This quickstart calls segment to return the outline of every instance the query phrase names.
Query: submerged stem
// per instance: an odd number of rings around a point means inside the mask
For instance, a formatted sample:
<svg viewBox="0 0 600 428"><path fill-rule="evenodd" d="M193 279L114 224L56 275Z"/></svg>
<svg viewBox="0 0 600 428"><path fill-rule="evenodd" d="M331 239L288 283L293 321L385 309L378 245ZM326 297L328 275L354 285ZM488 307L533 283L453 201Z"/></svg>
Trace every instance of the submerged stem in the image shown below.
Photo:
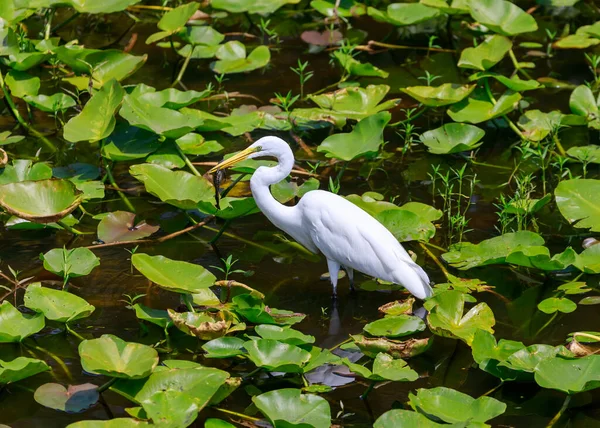
<svg viewBox="0 0 600 428"><path fill-rule="evenodd" d="M562 406L552 420L548 423L547 428L550 428L554 426L560 419L563 415L564 413L567 409L571 399L571 395L567 395L567 396L564 401Z"/></svg>
<svg viewBox="0 0 600 428"><path fill-rule="evenodd" d="M113 175L112 174L110 167L107 162L103 160L107 176L111 184L115 189L119 189L119 187L116 182ZM128 198L122 191L118 190L117 191L120 197L130 211L134 213L136 212L136 209Z"/></svg>
<svg viewBox="0 0 600 428"><path fill-rule="evenodd" d="M33 345L27 344L23 342L25 346L26 346L41 352L44 353L54 360L61 368L65 373L70 381L74 381L71 373L68 367L65 363L60 357L45 349L36 345Z"/></svg>
<svg viewBox="0 0 600 428"><path fill-rule="evenodd" d="M428 106L423 106L422 110L421 110L414 115L402 121L399 121L389 125L387 126L393 127L408 123L412 121L426 112L429 108Z"/></svg>
<svg viewBox="0 0 600 428"><path fill-rule="evenodd" d="M421 247L427 254L438 266L441 270L445 277L449 280L449 272L439 259L432 251L423 243L419 241L419 244Z"/></svg>
<svg viewBox="0 0 600 428"><path fill-rule="evenodd" d="M218 407L213 407L213 409L223 413L229 414L234 416L248 420L255 422L260 421L260 418L251 417L251 416L240 413L222 408Z"/></svg>
<svg viewBox="0 0 600 428"><path fill-rule="evenodd" d="M553 320L557 317L558 313L558 311L556 312L554 312L550 319L538 330L534 336L535 337L536 337L549 325L550 325Z"/></svg>
<svg viewBox="0 0 600 428"><path fill-rule="evenodd" d="M194 175L201 177L202 176L189 159L181 149L177 143L175 143L175 146L177 150L179 155Z"/></svg>
<svg viewBox="0 0 600 428"><path fill-rule="evenodd" d="M175 86L180 83L187 68L191 59L194 49L192 48L186 58L181 68L175 81L171 84L171 89Z"/></svg>

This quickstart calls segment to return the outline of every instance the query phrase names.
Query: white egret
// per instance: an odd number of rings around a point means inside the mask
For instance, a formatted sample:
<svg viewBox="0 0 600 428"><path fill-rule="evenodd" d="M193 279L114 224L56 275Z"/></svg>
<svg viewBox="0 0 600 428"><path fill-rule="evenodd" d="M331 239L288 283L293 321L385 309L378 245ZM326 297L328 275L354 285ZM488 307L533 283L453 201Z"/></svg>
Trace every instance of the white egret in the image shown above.
<svg viewBox="0 0 600 428"><path fill-rule="evenodd" d="M250 184L252 193L258 207L275 226L292 236L295 240L314 253L320 252L326 257L334 296L336 296L339 269L343 267L346 271L353 288L353 270L357 270L371 276L402 285L417 298L423 299L432 295L429 278L423 269L413 261L407 252L392 234L378 221L366 212L351 202L340 196L326 191L318 190L307 192L295 206L287 206L280 203L271 195L269 186L284 180L290 174L295 162L293 154L288 144L278 137L270 136L261 138L244 150L223 161L209 171L211 173L231 166L245 159L260 157L275 157L279 163L273 167L259 166L251 177Z"/></svg>

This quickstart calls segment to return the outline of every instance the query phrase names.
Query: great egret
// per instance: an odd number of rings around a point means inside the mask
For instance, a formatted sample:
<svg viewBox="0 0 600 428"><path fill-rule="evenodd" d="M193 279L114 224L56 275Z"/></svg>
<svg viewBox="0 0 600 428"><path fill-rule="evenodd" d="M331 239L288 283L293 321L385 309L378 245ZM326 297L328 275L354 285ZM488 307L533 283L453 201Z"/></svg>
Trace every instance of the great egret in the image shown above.
<svg viewBox="0 0 600 428"><path fill-rule="evenodd" d="M379 222L363 210L341 196L326 191L318 190L307 192L295 206L286 206L278 202L270 192L269 186L284 180L290 173L295 162L293 154L288 144L278 137L269 136L261 138L244 150L223 161L210 170L209 173L230 167L244 159L268 156L277 158L278 164L273 167L259 166L251 177L250 184L252 193L258 207L275 226L284 231L313 253L322 252L326 258L335 298L337 289L339 267L345 268L353 288L353 269L357 270L371 276L402 285L416 297L422 300L432 295L429 278L422 268L414 262L396 238Z"/></svg>

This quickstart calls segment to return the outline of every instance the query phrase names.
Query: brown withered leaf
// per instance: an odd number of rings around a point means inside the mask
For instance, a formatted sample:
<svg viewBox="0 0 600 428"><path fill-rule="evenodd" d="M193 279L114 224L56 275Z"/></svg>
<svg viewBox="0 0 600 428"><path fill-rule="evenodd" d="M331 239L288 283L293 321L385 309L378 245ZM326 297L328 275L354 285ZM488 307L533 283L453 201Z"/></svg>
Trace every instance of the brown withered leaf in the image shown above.
<svg viewBox="0 0 600 428"><path fill-rule="evenodd" d="M415 339L411 339L403 341L387 339L388 338L367 338L362 335L353 335L352 338L359 349L366 355L373 358L379 353L386 353L395 358L405 359L419 355L427 350L431 344L431 338Z"/></svg>

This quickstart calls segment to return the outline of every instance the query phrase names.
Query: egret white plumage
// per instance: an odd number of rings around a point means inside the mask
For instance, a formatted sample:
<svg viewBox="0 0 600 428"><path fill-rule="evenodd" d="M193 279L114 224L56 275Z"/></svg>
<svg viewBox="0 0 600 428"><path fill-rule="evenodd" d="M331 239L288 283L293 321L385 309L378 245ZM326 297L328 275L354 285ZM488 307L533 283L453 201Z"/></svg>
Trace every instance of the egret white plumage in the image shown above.
<svg viewBox="0 0 600 428"><path fill-rule="evenodd" d="M258 207L275 226L284 231L313 253L321 253L326 257L334 296L337 290L338 274L341 267L345 269L353 287L353 269L386 281L402 285L417 298L423 299L432 295L429 278L423 269L413 261L407 252L392 234L378 221L369 214L351 202L340 196L326 191L318 190L307 192L295 206L287 206L278 202L270 192L269 186L284 180L290 173L295 163L293 154L288 144L278 137L270 136L261 138L244 150L223 161L210 170L211 173L221 169L228 168L245 159L260 157L275 157L279 163L273 167L259 166L251 177L250 184L253 196Z"/></svg>

